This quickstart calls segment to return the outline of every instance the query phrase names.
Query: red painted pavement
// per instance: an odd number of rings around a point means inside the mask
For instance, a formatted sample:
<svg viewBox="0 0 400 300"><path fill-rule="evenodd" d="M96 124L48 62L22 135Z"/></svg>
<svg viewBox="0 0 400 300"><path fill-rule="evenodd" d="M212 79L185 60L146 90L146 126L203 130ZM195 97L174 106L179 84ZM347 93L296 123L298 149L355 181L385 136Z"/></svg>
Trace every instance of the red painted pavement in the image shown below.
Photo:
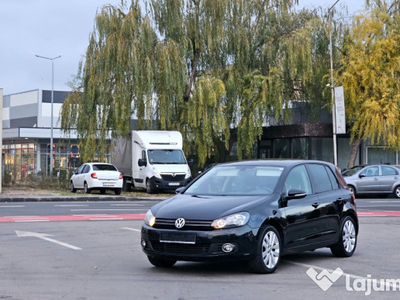
<svg viewBox="0 0 400 300"><path fill-rule="evenodd" d="M90 214L86 215L66 215L44 216L10 216L0 217L0 223L11 222L41 222L64 221L91 221L114 220L141 220L145 218L145 214ZM400 211L358 211L357 213L359 217L400 217Z"/></svg>
<svg viewBox="0 0 400 300"><path fill-rule="evenodd" d="M9 222L35 222L58 221L84 221L115 220L141 220L145 218L145 214L90 214L86 215L65 215L43 216L10 216L0 217L0 223Z"/></svg>
<svg viewBox="0 0 400 300"><path fill-rule="evenodd" d="M357 213L359 217L363 217L367 216L378 217L382 216L387 217L399 217L400 215L400 211L358 211Z"/></svg>

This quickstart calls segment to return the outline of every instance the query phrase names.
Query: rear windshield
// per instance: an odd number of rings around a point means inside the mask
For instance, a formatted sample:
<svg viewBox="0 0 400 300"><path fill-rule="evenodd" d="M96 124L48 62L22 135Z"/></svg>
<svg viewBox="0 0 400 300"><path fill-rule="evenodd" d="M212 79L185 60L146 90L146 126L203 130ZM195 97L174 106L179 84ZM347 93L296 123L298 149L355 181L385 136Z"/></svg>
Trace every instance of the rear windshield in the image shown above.
<svg viewBox="0 0 400 300"><path fill-rule="evenodd" d="M99 164L95 164L94 166L93 164L93 170L98 171L117 171L116 167L112 165Z"/></svg>

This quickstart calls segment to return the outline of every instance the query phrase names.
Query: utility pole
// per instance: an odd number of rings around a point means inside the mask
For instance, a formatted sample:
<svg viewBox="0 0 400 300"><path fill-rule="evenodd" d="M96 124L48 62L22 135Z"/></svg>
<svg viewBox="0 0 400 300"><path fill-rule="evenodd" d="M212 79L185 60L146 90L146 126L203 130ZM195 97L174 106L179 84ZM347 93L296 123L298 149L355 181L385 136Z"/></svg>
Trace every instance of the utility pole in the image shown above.
<svg viewBox="0 0 400 300"><path fill-rule="evenodd" d="M332 34L332 14L331 12L333 8L339 1L340 0L338 0L328 9L329 19L329 28L330 50L330 63L331 83L330 83L332 102L332 110L333 142L333 162L336 167L338 162L337 155L337 149L336 128L336 110L334 92L335 85L334 87L333 65L333 55Z"/></svg>
<svg viewBox="0 0 400 300"><path fill-rule="evenodd" d="M52 64L52 81L51 100L51 128L50 147L50 176L52 176L53 170L53 113L54 93L54 60L59 58L62 56L61 55L51 58L35 54L36 57L45 59L50 60L51 60Z"/></svg>

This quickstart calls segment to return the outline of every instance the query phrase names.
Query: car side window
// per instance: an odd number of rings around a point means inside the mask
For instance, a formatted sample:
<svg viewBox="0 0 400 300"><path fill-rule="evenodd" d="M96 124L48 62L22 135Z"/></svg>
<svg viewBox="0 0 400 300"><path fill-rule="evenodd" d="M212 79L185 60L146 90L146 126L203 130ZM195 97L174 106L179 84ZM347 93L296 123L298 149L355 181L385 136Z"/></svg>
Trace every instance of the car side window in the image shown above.
<svg viewBox="0 0 400 300"><path fill-rule="evenodd" d="M309 164L308 167L314 184L313 187L316 193L318 193L328 191L333 189L332 180L327 171L329 171L325 167L324 165L316 164ZM337 182L336 180L336 184L337 186Z"/></svg>
<svg viewBox="0 0 400 300"><path fill-rule="evenodd" d="M81 165L76 172L77 174L81 174L85 166L86 165Z"/></svg>
<svg viewBox="0 0 400 300"><path fill-rule="evenodd" d="M304 165L300 165L295 167L291 170L286 178L284 186L284 193L287 195L290 189L300 189L306 191L307 194L312 194L310 179L308 175L308 173Z"/></svg>
<svg viewBox="0 0 400 300"><path fill-rule="evenodd" d="M340 185L337 178L329 167L325 166L326 172L327 172L331 182L333 189L339 189L340 187Z"/></svg>
<svg viewBox="0 0 400 300"><path fill-rule="evenodd" d="M381 167L382 175L385 176L394 175L398 175L398 173L394 168L387 166L383 166Z"/></svg>
<svg viewBox="0 0 400 300"><path fill-rule="evenodd" d="M364 170L361 174L365 175L367 177L371 177L378 176L379 174L379 167L377 166L372 166L374 167L369 167Z"/></svg>
<svg viewBox="0 0 400 300"><path fill-rule="evenodd" d="M142 150L142 157L141 158L146 161L147 161L146 152L145 150Z"/></svg>
<svg viewBox="0 0 400 300"><path fill-rule="evenodd" d="M85 174L89 172L90 168L90 166L89 165L85 165L84 169L83 169L82 173L86 173Z"/></svg>

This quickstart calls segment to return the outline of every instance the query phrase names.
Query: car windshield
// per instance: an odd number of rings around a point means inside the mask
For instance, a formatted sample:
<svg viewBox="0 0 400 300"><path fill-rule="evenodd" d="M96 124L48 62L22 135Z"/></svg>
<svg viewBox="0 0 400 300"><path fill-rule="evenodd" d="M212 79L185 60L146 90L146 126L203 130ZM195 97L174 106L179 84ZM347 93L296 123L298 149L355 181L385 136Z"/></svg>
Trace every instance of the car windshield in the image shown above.
<svg viewBox="0 0 400 300"><path fill-rule="evenodd" d="M93 170L98 171L117 171L116 167L112 165L100 164L97 164L93 165Z"/></svg>
<svg viewBox="0 0 400 300"><path fill-rule="evenodd" d="M360 170L364 168L364 166L356 166L342 172L342 176L351 176L353 175Z"/></svg>
<svg viewBox="0 0 400 300"><path fill-rule="evenodd" d="M168 149L164 150L148 150L148 157L150 164L186 164L186 161L183 153L182 150L176 149L174 150Z"/></svg>
<svg viewBox="0 0 400 300"><path fill-rule="evenodd" d="M231 195L264 195L271 194L274 190L284 167L266 166L218 166L213 168L191 185L185 192L185 194L196 195L222 195L226 196Z"/></svg>

